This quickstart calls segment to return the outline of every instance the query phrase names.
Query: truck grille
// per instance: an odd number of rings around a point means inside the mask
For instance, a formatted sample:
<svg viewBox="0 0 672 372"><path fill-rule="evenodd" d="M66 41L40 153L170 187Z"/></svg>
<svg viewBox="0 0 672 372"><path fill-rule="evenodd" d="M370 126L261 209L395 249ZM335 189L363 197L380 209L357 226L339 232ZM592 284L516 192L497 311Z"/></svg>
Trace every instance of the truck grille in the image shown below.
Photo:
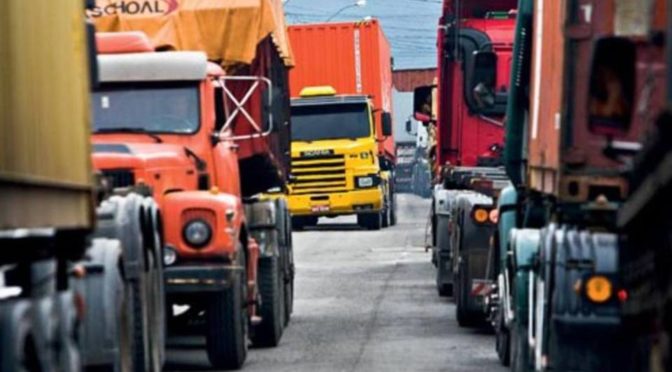
<svg viewBox="0 0 672 372"><path fill-rule="evenodd" d="M344 155L329 155L292 158L291 176L290 183L293 194L315 194L347 191L347 185Z"/></svg>
<svg viewBox="0 0 672 372"><path fill-rule="evenodd" d="M102 170L103 177L104 177L112 188L120 188L129 187L135 185L135 179L133 171L130 169L108 169L106 170Z"/></svg>

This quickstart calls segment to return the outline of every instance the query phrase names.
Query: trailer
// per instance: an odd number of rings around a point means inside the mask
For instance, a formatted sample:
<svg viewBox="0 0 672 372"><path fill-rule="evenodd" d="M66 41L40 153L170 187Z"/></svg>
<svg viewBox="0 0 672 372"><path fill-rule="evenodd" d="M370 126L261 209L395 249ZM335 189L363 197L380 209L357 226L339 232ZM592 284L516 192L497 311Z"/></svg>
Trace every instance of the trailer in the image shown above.
<svg viewBox="0 0 672 372"><path fill-rule="evenodd" d="M35 370L79 371L85 365L112 367L117 370L156 371L161 369L162 359L159 333L163 302L157 287L162 285L157 204L129 189L122 195L113 195L91 174L90 117L89 104L91 83L97 81L93 27L84 21L84 3L72 2L61 4L46 1L32 2L8 1L0 4L0 15L4 38L0 42L3 84L0 88L0 120L3 154L0 158L0 336L0 371ZM37 68L31 61L43 62L48 68ZM145 267L145 259L155 263ZM149 314L156 320L150 325Z"/></svg>
<svg viewBox="0 0 672 372"><path fill-rule="evenodd" d="M463 326L472 326L484 323L487 305L486 300L492 289L493 279L487 275L489 237L493 235L497 218L495 202L500 190L509 183L501 162L504 138L503 120L509 92L509 72L512 53L517 1L475 2L445 0L438 28L438 76L434 85L416 88L414 96L414 117L426 126L430 137L427 153L435 186L432 193L431 234L432 261L436 267L436 285L439 296L455 296L458 323Z"/></svg>
<svg viewBox="0 0 672 372"><path fill-rule="evenodd" d="M638 141L652 117L660 111L663 83L661 43L654 36L664 28L664 1L653 1L650 8L625 1L606 1L578 7L570 6L573 2L561 1L522 1L519 8L515 50L511 77L513 83L507 110L505 157L507 172L515 188L506 202L500 204L500 216L507 214L507 223L501 220L498 231L499 281L493 320L496 325L499 357L516 371L538 370L606 371L649 370L646 342L637 341L632 332L639 328L628 318L635 313L631 299L637 252L624 238L619 222L624 214L623 203L632 204L626 172L640 146Z"/></svg>

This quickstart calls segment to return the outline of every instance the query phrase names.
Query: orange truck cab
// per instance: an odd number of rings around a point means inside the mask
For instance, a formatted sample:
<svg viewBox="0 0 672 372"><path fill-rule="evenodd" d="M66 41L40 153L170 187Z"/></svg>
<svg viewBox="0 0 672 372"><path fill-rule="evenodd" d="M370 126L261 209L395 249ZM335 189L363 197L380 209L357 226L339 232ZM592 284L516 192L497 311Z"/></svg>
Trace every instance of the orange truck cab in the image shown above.
<svg viewBox="0 0 672 372"><path fill-rule="evenodd" d="M291 309L293 279L288 208L282 198L268 200L258 195L270 189L284 189L285 175L283 154L289 145L287 134L289 112L288 93L282 94L287 65L279 56L270 33L285 28L266 18L268 33L257 39L249 59L237 61L236 68L225 71L228 61L213 58L210 51L155 51L165 44L150 23L109 23L110 18L135 17L124 13L123 6L114 15L107 15L103 7L92 13L99 31L132 31L130 32L98 32L100 88L92 96L93 128L93 164L113 188L144 187L160 205L164 234L164 271L169 333L205 323L206 348L211 363L218 368L240 368L246 358L248 335L256 345L277 346ZM216 16L230 14L231 18L222 18L224 26L243 16L254 22L257 13L235 13L235 3L216 10L208 8L201 11ZM173 11L165 24L181 22L179 8ZM192 12L197 2L183 1L182 6ZM195 49L173 43L169 50ZM187 311L177 313L175 305L186 305ZM161 19L169 16L162 12L154 17ZM261 8L271 6L269 1L262 1Z"/></svg>

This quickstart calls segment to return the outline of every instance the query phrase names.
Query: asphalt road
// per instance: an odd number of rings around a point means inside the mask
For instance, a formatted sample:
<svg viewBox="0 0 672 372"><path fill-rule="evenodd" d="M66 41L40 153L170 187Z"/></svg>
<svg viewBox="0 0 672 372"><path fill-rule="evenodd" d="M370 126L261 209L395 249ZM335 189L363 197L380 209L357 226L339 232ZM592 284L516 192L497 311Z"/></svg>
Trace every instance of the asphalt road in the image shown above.
<svg viewBox="0 0 672 372"><path fill-rule="evenodd" d="M424 234L429 202L411 195L400 195L398 200L400 221L397 226L376 232L360 231L354 224L355 218L322 219L317 229L294 233L296 267L295 313L277 349L251 349L243 371L505 371L498 363L494 348L494 337L485 331L459 328L455 319L455 306L447 300L438 297L433 282L434 269L424 248ZM190 340L192 347L185 347L185 341L180 339L180 347L171 347L168 352L167 370L208 370L208 363L200 340Z"/></svg>

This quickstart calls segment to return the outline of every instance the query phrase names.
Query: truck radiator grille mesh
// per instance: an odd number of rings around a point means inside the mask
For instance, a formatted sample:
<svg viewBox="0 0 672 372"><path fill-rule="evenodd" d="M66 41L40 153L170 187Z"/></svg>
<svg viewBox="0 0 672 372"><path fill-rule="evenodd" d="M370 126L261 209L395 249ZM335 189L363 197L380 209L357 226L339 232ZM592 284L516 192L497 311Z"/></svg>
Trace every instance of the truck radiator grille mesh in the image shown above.
<svg viewBox="0 0 672 372"><path fill-rule="evenodd" d="M303 157L298 157L292 158L292 170L290 180L290 184L293 194L316 194L323 193L342 192L347 190L347 183L345 159L344 155L321 155L323 156Z"/></svg>

